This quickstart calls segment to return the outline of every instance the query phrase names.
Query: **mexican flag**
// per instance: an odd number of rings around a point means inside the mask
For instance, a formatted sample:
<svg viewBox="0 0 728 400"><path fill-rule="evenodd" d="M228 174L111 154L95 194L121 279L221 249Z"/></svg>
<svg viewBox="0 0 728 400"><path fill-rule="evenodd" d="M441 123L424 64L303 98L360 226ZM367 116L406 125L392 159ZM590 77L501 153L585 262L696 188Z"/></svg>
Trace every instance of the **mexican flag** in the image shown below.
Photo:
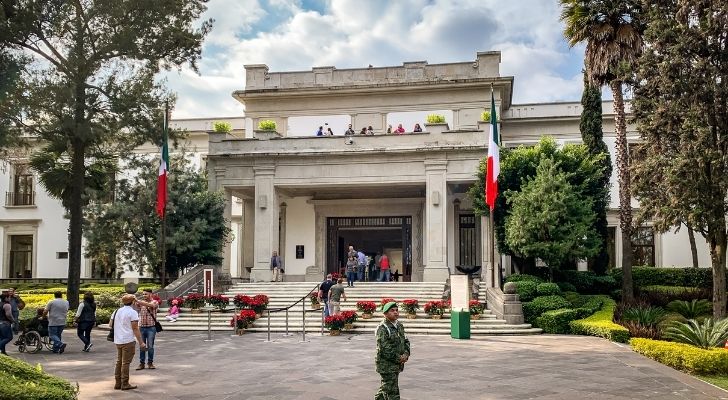
<svg viewBox="0 0 728 400"><path fill-rule="evenodd" d="M163 132L163 141L161 151L161 157L159 169L157 189L157 194L156 211L160 218L163 218L165 213L167 201L167 177L169 169L168 135L168 124L166 112L165 113L165 118Z"/></svg>
<svg viewBox="0 0 728 400"><path fill-rule="evenodd" d="M486 202L489 206L491 211L494 210L496 198L498 193L497 180L499 173L499 147L500 143L498 132L496 109L493 92L491 91L490 131L488 148L487 171L485 185L485 190Z"/></svg>

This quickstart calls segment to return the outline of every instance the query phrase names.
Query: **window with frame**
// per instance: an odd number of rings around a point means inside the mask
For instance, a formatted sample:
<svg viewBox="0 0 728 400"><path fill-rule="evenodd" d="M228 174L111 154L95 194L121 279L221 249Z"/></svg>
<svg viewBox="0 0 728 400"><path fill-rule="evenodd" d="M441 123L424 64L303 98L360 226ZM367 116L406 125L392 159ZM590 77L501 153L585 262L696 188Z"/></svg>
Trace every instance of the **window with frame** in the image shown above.
<svg viewBox="0 0 728 400"><path fill-rule="evenodd" d="M32 172L28 164L17 164L14 166L13 183L13 190L7 194L6 204L14 206L29 205L35 205L34 180Z"/></svg>
<svg viewBox="0 0 728 400"><path fill-rule="evenodd" d="M632 264L634 266L655 266L655 237L653 227L639 227L634 230L631 238L632 246L632 253L633 257Z"/></svg>
<svg viewBox="0 0 728 400"><path fill-rule="evenodd" d="M9 254L9 259L8 278L32 278L33 250L33 235L11 235L9 238L10 249Z"/></svg>

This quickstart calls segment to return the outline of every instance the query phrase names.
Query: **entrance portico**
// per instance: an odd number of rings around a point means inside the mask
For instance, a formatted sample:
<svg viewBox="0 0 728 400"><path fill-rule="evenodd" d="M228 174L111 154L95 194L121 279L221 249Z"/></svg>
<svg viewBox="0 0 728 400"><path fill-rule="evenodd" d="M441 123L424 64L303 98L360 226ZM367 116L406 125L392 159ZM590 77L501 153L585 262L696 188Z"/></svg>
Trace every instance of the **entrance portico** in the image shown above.
<svg viewBox="0 0 728 400"><path fill-rule="evenodd" d="M311 72L268 73L265 66L247 66L246 90L234 95L246 105L246 113L254 124L262 118L278 121L277 132L255 132L254 137L237 138L221 133L210 133L208 165L211 190L223 190L231 203L234 196L243 200L243 237L237 250L243 265L237 272L243 278L249 269L252 281L270 280L270 256L276 250L282 256L288 280L320 279L327 272L341 268L341 246L348 245L347 237L361 242L353 245L369 252L390 251L401 261L399 272L414 281L445 281L463 260L481 262L488 257L479 234L464 248L474 251L465 257L454 252L460 212L473 208L464 192L473 183L480 160L486 153L486 133L477 129L481 110L489 108L491 86L495 91L496 107L508 107L510 100L512 78L498 76L499 53L479 53L476 62L439 65L407 63L402 67L340 71L315 69ZM364 125L373 125L375 135L307 137L288 136L286 118L292 115L327 115L348 113L357 132ZM383 133L387 112L453 110L453 124L425 125L425 131L400 135ZM386 229L397 229L396 241L391 234L374 233ZM357 227L343 227L343 223L361 224Z"/></svg>

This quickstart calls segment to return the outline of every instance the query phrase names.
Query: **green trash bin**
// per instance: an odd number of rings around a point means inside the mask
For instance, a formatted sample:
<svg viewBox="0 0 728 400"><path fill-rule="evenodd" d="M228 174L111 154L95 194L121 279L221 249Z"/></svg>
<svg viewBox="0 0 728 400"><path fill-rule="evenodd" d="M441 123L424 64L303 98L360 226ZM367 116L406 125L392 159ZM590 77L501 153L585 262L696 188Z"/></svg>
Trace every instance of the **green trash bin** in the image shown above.
<svg viewBox="0 0 728 400"><path fill-rule="evenodd" d="M451 311L451 317L450 315L451 325L451 337L458 339L470 339L470 314L469 310L466 311Z"/></svg>

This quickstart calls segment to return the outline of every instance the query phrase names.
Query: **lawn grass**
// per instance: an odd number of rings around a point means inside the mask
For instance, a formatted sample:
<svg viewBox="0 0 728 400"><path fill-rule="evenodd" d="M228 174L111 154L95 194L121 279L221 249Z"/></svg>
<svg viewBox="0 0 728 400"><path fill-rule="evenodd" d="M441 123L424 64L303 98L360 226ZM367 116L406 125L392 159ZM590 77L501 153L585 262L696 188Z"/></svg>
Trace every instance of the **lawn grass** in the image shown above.
<svg viewBox="0 0 728 400"><path fill-rule="evenodd" d="M696 377L702 380L712 384L721 388L728 391L728 376L705 375L696 375Z"/></svg>

